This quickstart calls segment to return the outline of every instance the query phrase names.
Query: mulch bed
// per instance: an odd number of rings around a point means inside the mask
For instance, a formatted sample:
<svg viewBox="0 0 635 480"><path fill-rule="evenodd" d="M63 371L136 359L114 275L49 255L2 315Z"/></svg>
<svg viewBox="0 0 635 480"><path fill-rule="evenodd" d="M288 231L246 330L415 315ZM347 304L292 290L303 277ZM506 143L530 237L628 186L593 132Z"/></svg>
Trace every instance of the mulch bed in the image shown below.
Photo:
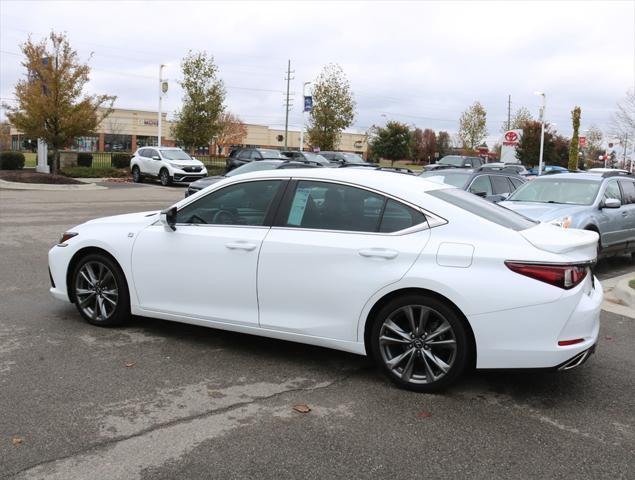
<svg viewBox="0 0 635 480"><path fill-rule="evenodd" d="M83 182L65 176L42 173L25 170L5 170L0 172L0 179L11 182L46 184L82 184Z"/></svg>

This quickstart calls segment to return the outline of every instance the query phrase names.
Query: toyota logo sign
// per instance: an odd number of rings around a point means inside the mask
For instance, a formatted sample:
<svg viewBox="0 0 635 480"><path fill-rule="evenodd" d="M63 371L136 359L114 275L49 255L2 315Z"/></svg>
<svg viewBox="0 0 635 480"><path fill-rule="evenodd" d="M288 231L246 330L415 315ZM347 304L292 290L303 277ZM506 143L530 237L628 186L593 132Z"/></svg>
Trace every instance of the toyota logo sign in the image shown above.
<svg viewBox="0 0 635 480"><path fill-rule="evenodd" d="M517 142L518 140L518 136L516 132L512 131L508 131L505 135L505 140L508 142Z"/></svg>

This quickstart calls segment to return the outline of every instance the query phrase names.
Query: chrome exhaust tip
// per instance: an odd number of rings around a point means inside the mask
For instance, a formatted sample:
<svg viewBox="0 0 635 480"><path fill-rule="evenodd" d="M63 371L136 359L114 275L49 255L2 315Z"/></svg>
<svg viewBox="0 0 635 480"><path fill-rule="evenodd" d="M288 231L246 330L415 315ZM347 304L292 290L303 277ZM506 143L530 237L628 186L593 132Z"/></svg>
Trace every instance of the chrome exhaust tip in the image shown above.
<svg viewBox="0 0 635 480"><path fill-rule="evenodd" d="M569 370L576 368L583 364L589 357L593 352L593 348L590 348L576 355L558 367L558 371L562 371Z"/></svg>

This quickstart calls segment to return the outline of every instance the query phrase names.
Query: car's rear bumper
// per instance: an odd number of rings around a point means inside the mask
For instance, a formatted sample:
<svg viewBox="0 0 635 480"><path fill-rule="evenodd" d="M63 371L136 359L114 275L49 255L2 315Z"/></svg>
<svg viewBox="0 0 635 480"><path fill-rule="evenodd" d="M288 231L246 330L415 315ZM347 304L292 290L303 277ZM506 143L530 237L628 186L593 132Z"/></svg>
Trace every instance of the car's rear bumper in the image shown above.
<svg viewBox="0 0 635 480"><path fill-rule="evenodd" d="M581 285L570 291L565 291L560 299L553 302L478 315L467 316L477 341L477 369L560 369L576 358L596 345L599 334L601 305L603 297L601 284L588 278ZM578 342L570 345L559 345L559 342L574 340Z"/></svg>

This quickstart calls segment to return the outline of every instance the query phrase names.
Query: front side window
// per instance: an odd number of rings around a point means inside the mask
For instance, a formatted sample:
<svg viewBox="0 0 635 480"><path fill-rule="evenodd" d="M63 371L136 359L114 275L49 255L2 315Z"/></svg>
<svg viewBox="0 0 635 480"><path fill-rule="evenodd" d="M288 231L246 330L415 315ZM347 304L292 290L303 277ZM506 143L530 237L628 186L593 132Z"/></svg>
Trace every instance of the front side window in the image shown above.
<svg viewBox="0 0 635 480"><path fill-rule="evenodd" d="M624 199L624 204L630 204L635 203L635 182L631 180L619 180L622 188Z"/></svg>
<svg viewBox="0 0 635 480"><path fill-rule="evenodd" d="M282 183L280 180L264 180L260 181L246 182L228 186L202 197L180 209L177 214L177 223L186 224L242 225L255 226L263 226L268 211L276 194Z"/></svg>
<svg viewBox="0 0 635 480"><path fill-rule="evenodd" d="M493 195L492 188L489 177L486 175L480 175L475 178L471 184L469 188L469 192L476 194L483 193L487 196Z"/></svg>
<svg viewBox="0 0 635 480"><path fill-rule="evenodd" d="M604 200L609 199L618 199L621 203L622 199L621 196L621 192L617 180L608 182L606 189L604 193Z"/></svg>
<svg viewBox="0 0 635 480"><path fill-rule="evenodd" d="M513 190L510 183L507 178L508 177L492 175L490 178L492 185L494 194L498 195L502 194L509 193Z"/></svg>
<svg viewBox="0 0 635 480"><path fill-rule="evenodd" d="M161 149L161 153L164 158L168 160L191 160L191 157L185 152L181 150L171 149Z"/></svg>
<svg viewBox="0 0 635 480"><path fill-rule="evenodd" d="M250 150L243 150L238 154L238 158L241 159L246 160L250 159L250 158L252 151Z"/></svg>
<svg viewBox="0 0 635 480"><path fill-rule="evenodd" d="M425 217L422 213L384 196L359 188L343 185L324 182L299 181L294 194L286 221L284 226L325 230L330 230L389 233L402 230L426 221Z"/></svg>

